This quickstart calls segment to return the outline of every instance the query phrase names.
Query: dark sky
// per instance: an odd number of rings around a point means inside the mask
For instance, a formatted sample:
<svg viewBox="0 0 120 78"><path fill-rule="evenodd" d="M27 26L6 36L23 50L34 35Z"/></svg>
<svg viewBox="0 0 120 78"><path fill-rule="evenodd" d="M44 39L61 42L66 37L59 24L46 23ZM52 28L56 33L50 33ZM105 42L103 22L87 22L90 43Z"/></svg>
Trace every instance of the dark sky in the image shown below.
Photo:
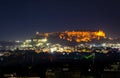
<svg viewBox="0 0 120 78"><path fill-rule="evenodd" d="M0 40L22 40L31 38L36 31L43 32L52 32L69 30L84 29L86 30L87 29L93 30L100 29L104 30L107 34L109 36L120 36L120 4L119 0L0 0Z"/></svg>

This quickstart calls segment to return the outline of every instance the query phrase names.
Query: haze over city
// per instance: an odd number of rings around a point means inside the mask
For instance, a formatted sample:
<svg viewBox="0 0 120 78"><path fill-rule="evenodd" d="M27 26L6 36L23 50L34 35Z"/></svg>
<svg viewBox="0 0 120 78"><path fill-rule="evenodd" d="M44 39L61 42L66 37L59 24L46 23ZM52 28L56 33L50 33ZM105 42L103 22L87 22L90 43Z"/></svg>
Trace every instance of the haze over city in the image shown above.
<svg viewBox="0 0 120 78"><path fill-rule="evenodd" d="M120 33L119 28L120 30L120 12L119 7L120 9L119 1L117 0L96 0L79 0L75 1L71 0L67 1L68 0L61 0L57 1L53 0L48 0L44 1L40 0L33 1L35 0L22 0L18 1L14 0L7 0L3 1L4 0L0 1L0 10L1 8L0 16L0 32L1 30L0 36L1 36L0 40L24 40L30 38L34 35L36 31L43 32L53 32L69 30L84 29L96 30L101 29L106 32L107 36L118 37L119 37Z"/></svg>

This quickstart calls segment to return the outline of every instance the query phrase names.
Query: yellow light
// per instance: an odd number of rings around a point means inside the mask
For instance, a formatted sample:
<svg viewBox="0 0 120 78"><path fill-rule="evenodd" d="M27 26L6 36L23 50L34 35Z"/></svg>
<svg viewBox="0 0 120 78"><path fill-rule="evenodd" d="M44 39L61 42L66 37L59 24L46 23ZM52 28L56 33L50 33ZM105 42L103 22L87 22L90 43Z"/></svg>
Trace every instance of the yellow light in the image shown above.
<svg viewBox="0 0 120 78"><path fill-rule="evenodd" d="M26 40L27 41L24 41L28 43L32 41L30 40Z"/></svg>
<svg viewBox="0 0 120 78"><path fill-rule="evenodd" d="M33 39L34 42L38 41L36 40L38 39Z"/></svg>
<svg viewBox="0 0 120 78"><path fill-rule="evenodd" d="M44 43L39 43L35 46L42 46L43 44Z"/></svg>
<svg viewBox="0 0 120 78"><path fill-rule="evenodd" d="M47 41L47 40L46 38L41 41L45 42Z"/></svg>
<svg viewBox="0 0 120 78"><path fill-rule="evenodd" d="M47 42L47 41L46 37L45 39L39 39L38 42Z"/></svg>
<svg viewBox="0 0 120 78"><path fill-rule="evenodd" d="M97 33L97 36L100 36L105 37L105 33L103 31L99 30Z"/></svg>

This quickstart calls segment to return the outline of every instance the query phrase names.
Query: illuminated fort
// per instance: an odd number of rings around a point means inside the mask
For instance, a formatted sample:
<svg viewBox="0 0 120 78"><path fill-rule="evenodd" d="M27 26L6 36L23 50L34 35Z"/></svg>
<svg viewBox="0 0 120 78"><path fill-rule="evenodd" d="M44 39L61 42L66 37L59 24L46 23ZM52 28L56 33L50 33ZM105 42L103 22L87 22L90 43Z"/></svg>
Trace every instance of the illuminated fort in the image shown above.
<svg viewBox="0 0 120 78"><path fill-rule="evenodd" d="M94 39L100 40L102 38L106 38L106 36L104 32L100 30L98 31L68 31L64 32L59 35L60 39L65 39L69 41L71 41L75 40L77 42L86 42L90 41Z"/></svg>
<svg viewBox="0 0 120 78"><path fill-rule="evenodd" d="M51 35L51 37L55 36L60 38L61 39L66 40L72 42L72 41L79 42L88 42L94 40L98 40L107 38L106 37L106 35L104 31L100 30L96 31L72 31L58 32L44 33L42 33L36 32L36 34L34 38L40 38L41 36L47 38L49 38Z"/></svg>

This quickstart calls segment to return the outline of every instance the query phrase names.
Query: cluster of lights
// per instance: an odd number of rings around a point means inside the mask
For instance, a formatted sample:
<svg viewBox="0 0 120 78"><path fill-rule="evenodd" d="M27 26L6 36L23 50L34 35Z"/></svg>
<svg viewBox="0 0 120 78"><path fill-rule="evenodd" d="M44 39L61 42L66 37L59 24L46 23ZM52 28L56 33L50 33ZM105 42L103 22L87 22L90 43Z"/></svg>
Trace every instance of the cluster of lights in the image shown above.
<svg viewBox="0 0 120 78"><path fill-rule="evenodd" d="M81 44L71 47L73 46L69 47L71 46L64 46L59 44L55 44L49 43L48 44L47 39L43 39L39 40L39 38L35 44L31 44L32 42L32 40L27 40L23 43L23 47L28 47L26 48L30 47L28 48L34 50L39 53L40 52L52 52L50 53L57 52L92 52L95 48L97 53L98 52L106 53L109 51L106 49L107 47L111 47L116 48L114 47L120 48L120 44L110 44L106 43L100 44ZM38 42L41 41L43 42ZM104 48L100 48L103 47L104 47Z"/></svg>
<svg viewBox="0 0 120 78"><path fill-rule="evenodd" d="M64 39L70 41L82 42L86 42L90 41L94 39L99 40L102 38L106 38L106 36L104 32L100 30L98 31L68 31L57 33L58 32L54 33L42 33L42 34L38 32L37 32L35 37L29 40L27 40L23 43L22 47L26 47L30 49L35 50L37 52L76 52L74 51L81 52L92 52L92 48L95 47L100 46L101 48L101 46L105 47L107 45L104 43L100 45L91 44L86 46L87 45L81 44L76 47L76 46L69 47L71 46L62 46L64 45L50 43L49 40L48 40L51 35L53 35L60 38L60 39ZM105 52L104 50L103 52ZM117 46L118 48L118 45Z"/></svg>
<svg viewBox="0 0 120 78"><path fill-rule="evenodd" d="M45 38L41 39L33 39L25 40L25 42L22 42L24 43L20 46L24 48L30 48L28 49L32 48L33 49L35 47L40 47L44 45L47 41L47 39Z"/></svg>

